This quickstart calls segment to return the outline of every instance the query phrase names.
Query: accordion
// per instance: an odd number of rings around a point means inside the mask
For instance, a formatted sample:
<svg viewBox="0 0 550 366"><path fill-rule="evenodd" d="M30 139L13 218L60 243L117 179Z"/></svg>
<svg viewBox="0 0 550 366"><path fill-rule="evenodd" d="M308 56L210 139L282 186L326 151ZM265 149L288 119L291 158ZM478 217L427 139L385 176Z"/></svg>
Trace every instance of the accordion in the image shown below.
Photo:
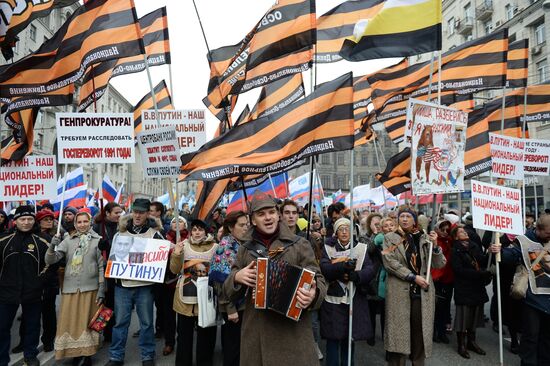
<svg viewBox="0 0 550 366"><path fill-rule="evenodd" d="M93 330L97 332L101 332L106 326L108 322L111 318L114 311L110 309L103 305L101 305L96 312L88 324L88 328Z"/></svg>
<svg viewBox="0 0 550 366"><path fill-rule="evenodd" d="M306 288L310 288L314 280L315 273L307 269L292 265L285 261L266 258L258 258L256 266L257 273L256 280L256 286L254 300L256 309L269 309L281 314L295 321L299 321L303 309L297 307L297 290L302 287Z"/></svg>

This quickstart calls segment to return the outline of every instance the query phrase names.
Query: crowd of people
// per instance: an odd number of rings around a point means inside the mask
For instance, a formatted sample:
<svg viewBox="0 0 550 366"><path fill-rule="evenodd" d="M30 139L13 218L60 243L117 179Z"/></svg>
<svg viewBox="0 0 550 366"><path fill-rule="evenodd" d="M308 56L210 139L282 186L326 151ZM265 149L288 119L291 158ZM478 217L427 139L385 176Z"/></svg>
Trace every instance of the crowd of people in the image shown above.
<svg viewBox="0 0 550 366"><path fill-rule="evenodd" d="M72 365L93 365L93 357L102 346L109 348L109 366L124 365L128 336L138 337L142 364L146 366L155 364L156 339L164 338L163 356L175 353L175 365L212 365L219 326L198 327L199 310L195 280L206 276L216 295L221 324L221 344L224 366L243 365L317 365L323 358L326 365L347 365L349 335L352 339L352 365L356 343L364 341L371 346L375 345L377 322L382 333L387 365L421 365L432 353L433 342L448 344L451 333L456 332L456 349L461 358L470 359L470 352L486 355L476 338L476 330L491 320L493 328L498 332L497 291L490 300L486 288L495 278L493 254L502 251L501 271L503 319L511 338L510 352L520 356L522 366L550 365L550 295L536 295L529 289L524 300L514 300L507 294L517 267L524 265L520 244L513 235L501 235L501 245L494 244L493 233L485 232L481 237L472 224L472 215L450 210L433 221L407 205L385 212L352 212L342 203L333 203L320 214L312 212L291 200L278 200L256 191L247 210L226 213L224 208L217 208L206 221L191 217L188 208L176 216L160 203L141 198L134 200L130 214L116 203L109 203L94 217L84 208L65 207L58 218L51 206L35 207L23 204L10 214L0 211L0 366L8 365L11 353L23 352L26 365L38 365L38 344L42 342L44 352L54 352L57 360L72 358ZM272 311L255 308L256 260L268 256L315 272L314 284L297 289L297 306L304 310L298 323ZM172 243L163 283L155 283L105 278L105 264L111 256L118 256L112 242L118 236L164 239ZM544 245L550 240L550 215L544 214L535 222L530 214L526 221L526 237ZM88 323L102 304L113 310L113 316L101 334L89 328ZM20 306L19 344L11 345L11 330ZM139 330L129 336L129 328L133 309L139 320ZM489 318L484 312L484 305L491 300ZM352 301L353 305L351 333L349 318ZM453 298L456 310L451 314ZM59 309L55 305L60 294Z"/></svg>

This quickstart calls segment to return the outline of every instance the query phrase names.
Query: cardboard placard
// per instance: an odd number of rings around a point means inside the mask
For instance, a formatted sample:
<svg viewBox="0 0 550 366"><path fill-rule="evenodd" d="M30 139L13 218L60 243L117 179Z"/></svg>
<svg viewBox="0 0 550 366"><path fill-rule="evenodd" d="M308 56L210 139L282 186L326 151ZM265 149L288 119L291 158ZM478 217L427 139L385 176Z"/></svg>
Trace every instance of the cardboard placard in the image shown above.
<svg viewBox="0 0 550 366"><path fill-rule="evenodd" d="M53 199L57 196L56 157L53 155L41 155L39 156L27 156L19 161L11 161L3 165L0 170L0 200L5 201L38 200Z"/></svg>

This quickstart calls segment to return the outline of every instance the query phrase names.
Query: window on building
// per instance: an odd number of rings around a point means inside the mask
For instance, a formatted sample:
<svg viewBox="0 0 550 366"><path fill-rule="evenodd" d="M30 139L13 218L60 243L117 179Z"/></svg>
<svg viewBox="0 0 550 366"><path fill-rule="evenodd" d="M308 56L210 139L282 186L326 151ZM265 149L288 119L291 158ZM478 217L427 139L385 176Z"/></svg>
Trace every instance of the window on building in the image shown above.
<svg viewBox="0 0 550 366"><path fill-rule="evenodd" d="M506 21L511 20L514 14L514 9L513 5L509 4L505 5L505 15Z"/></svg>
<svg viewBox="0 0 550 366"><path fill-rule="evenodd" d="M321 157L321 164L327 165L330 164L330 154L322 154Z"/></svg>
<svg viewBox="0 0 550 366"><path fill-rule="evenodd" d="M473 19L473 10L471 4L472 3L468 3L464 6L463 10L464 9L465 20L468 22L469 21L471 22Z"/></svg>
<svg viewBox="0 0 550 366"><path fill-rule="evenodd" d="M538 78L539 83L546 82L549 78L549 71L548 69L547 58L536 63L536 66Z"/></svg>
<svg viewBox="0 0 550 366"><path fill-rule="evenodd" d="M361 154L361 166L367 166L368 164L368 155L365 151L365 153Z"/></svg>
<svg viewBox="0 0 550 366"><path fill-rule="evenodd" d="M455 32L455 21L454 17L451 17L447 22L447 27L448 35L453 35Z"/></svg>
<svg viewBox="0 0 550 366"><path fill-rule="evenodd" d="M516 33L514 33L510 35L509 34L508 41L509 39L509 43L511 43L515 42L517 38Z"/></svg>
<svg viewBox="0 0 550 366"><path fill-rule="evenodd" d="M329 175L320 175L321 184L325 189L329 187L332 187L331 182L331 176Z"/></svg>
<svg viewBox="0 0 550 366"><path fill-rule="evenodd" d="M345 164L345 160L344 155L343 153L338 153L337 156L337 165L342 166Z"/></svg>
<svg viewBox="0 0 550 366"><path fill-rule="evenodd" d="M336 177L336 189L345 189L345 177L340 175Z"/></svg>
<svg viewBox="0 0 550 366"><path fill-rule="evenodd" d="M543 44L541 43L545 42L545 25L544 21L534 26L535 30L535 41L536 45Z"/></svg>
<svg viewBox="0 0 550 366"><path fill-rule="evenodd" d="M41 150L43 146L44 141L44 137L43 133L37 133L34 139L34 143L33 143L35 148L39 150Z"/></svg>
<svg viewBox="0 0 550 366"><path fill-rule="evenodd" d="M360 175L359 178L359 185L365 185L370 183L370 179L369 175Z"/></svg>
<svg viewBox="0 0 550 366"><path fill-rule="evenodd" d="M29 36L32 41L36 41L37 29L32 23L30 26L29 32Z"/></svg>
<svg viewBox="0 0 550 366"><path fill-rule="evenodd" d="M386 136L385 139L385 147L391 147L392 145L392 141L390 137L388 136Z"/></svg>

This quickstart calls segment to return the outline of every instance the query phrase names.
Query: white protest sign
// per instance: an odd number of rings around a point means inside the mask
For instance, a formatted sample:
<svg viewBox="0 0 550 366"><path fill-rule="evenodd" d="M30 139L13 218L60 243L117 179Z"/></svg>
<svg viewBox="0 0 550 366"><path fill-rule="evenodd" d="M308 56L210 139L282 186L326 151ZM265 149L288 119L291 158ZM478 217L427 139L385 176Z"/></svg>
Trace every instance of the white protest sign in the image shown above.
<svg viewBox="0 0 550 366"><path fill-rule="evenodd" d="M57 196L56 160L55 155L41 155L39 156L27 156L19 161L11 161L3 165L0 169L0 200L5 201L37 200L52 199Z"/></svg>
<svg viewBox="0 0 550 366"><path fill-rule="evenodd" d="M75 164L92 163L134 163L135 159L134 148L134 126L133 113L56 113L57 140L59 163L71 163Z"/></svg>
<svg viewBox="0 0 550 366"><path fill-rule="evenodd" d="M524 140L522 139L510 137L493 133L489 134L492 165L492 172L494 177L509 179L522 180L524 177Z"/></svg>
<svg viewBox="0 0 550 366"><path fill-rule="evenodd" d="M471 180L472 208L472 212L473 224L475 228L480 229L505 233L519 235L524 234L524 224L522 216L522 211L521 190L485 183L479 181Z"/></svg>
<svg viewBox="0 0 550 366"><path fill-rule="evenodd" d="M206 143L205 120L205 110L158 110L158 117L161 126L175 126L181 154L193 152L199 149L202 145ZM142 113L142 120L143 132L158 127L157 118L157 113L153 110L144 110Z"/></svg>
<svg viewBox="0 0 550 366"><path fill-rule="evenodd" d="M407 123L412 123L411 138L411 179L413 195L458 192L464 190L464 156L466 140L466 131L468 116L466 112L427 102L411 99L409 103L410 109L408 113L411 119L407 118Z"/></svg>
<svg viewBox="0 0 550 366"><path fill-rule="evenodd" d="M546 140L524 139L525 144L524 155L524 175L538 175L545 176L550 175L549 168L550 170L550 141Z"/></svg>
<svg viewBox="0 0 550 366"><path fill-rule="evenodd" d="M153 239L120 235L115 235L107 263L105 277L119 279L162 283L164 279L171 242L165 240Z"/></svg>
<svg viewBox="0 0 550 366"><path fill-rule="evenodd" d="M144 174L148 178L177 178L179 174L179 169L181 165L179 147L176 135L176 131L174 126L169 126L145 131L138 134L137 139L141 155Z"/></svg>

